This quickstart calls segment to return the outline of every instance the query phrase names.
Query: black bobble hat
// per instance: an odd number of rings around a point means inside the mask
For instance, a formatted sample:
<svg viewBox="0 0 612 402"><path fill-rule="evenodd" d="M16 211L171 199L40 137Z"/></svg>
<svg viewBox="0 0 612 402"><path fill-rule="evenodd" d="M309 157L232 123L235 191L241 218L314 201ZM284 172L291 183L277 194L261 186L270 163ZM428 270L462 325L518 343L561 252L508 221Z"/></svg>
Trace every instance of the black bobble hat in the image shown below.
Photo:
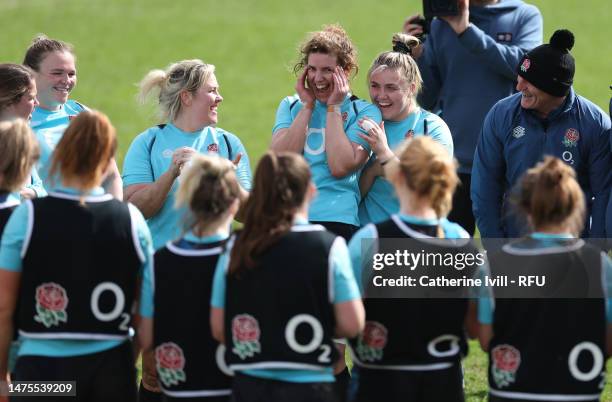
<svg viewBox="0 0 612 402"><path fill-rule="evenodd" d="M554 33L550 39L550 43L538 46L523 56L518 67L518 75L526 80L539 89L551 95L558 97L562 97L568 94L573 81L575 70L575 64L573 56L569 52L574 44L574 36L572 32L565 29L554 31Z"/></svg>

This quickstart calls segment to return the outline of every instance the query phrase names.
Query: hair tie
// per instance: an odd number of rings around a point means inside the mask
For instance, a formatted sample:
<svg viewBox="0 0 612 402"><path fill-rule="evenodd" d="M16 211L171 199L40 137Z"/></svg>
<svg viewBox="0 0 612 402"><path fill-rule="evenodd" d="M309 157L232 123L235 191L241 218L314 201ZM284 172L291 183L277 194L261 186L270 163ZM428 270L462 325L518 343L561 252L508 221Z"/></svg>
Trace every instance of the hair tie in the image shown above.
<svg viewBox="0 0 612 402"><path fill-rule="evenodd" d="M406 45L405 43L401 42L395 42L392 49L395 53L396 52L404 54L412 55L412 48Z"/></svg>

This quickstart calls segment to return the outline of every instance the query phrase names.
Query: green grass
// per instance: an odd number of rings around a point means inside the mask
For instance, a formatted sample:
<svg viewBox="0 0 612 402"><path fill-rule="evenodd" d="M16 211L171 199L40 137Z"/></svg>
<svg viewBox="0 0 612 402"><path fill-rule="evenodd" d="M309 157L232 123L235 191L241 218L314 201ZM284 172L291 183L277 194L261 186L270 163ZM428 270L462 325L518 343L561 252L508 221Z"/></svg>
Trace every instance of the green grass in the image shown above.
<svg viewBox="0 0 612 402"><path fill-rule="evenodd" d="M21 62L26 46L38 32L73 43L78 57L79 84L72 97L85 104L106 112L117 127L120 138L119 159L120 163L133 137L158 122L153 107L140 107L135 102L136 85L147 71L182 59L200 58L217 66L217 74L225 100L220 109L219 126L239 135L247 147L253 164L268 146L276 108L281 98L293 92L295 77L288 71L296 56L296 48L307 32L319 29L325 23L339 22L345 27L359 50L361 71L352 84L353 92L362 97L367 97L364 77L370 62L379 52L388 49L391 35L401 28L404 18L420 9L420 0L312 0L305 2L274 0L178 0L173 2L156 0L0 0L0 61ZM609 0L532 0L544 14L546 43L554 30L561 27L569 28L577 35L573 53L577 61L575 89L607 111L609 103L612 66L612 8ZM472 343L470 356L465 361L467 401L486 401L486 357L476 343ZM603 401L612 401L612 386L607 386Z"/></svg>

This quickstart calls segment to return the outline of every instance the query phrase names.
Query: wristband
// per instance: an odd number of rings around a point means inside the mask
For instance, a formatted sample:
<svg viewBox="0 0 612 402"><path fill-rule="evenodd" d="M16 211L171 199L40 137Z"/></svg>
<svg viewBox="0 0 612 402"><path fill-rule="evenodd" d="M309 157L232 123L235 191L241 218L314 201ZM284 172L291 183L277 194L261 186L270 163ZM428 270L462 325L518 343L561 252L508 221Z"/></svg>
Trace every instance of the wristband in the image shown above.
<svg viewBox="0 0 612 402"><path fill-rule="evenodd" d="M306 103L303 103L303 107L308 110L313 110L315 105L314 106L314 102L310 102Z"/></svg>
<svg viewBox="0 0 612 402"><path fill-rule="evenodd" d="M335 112L339 114L341 113L341 110L340 105L336 104L337 105L329 105L328 104L327 109L328 114L329 112L333 113Z"/></svg>

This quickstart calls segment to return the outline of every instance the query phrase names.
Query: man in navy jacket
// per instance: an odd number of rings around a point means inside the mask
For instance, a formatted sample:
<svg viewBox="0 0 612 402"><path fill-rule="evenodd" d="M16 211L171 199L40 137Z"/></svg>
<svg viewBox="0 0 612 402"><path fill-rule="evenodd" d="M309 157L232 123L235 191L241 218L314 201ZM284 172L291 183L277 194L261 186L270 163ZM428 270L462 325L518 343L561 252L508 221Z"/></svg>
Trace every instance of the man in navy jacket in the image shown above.
<svg viewBox="0 0 612 402"><path fill-rule="evenodd" d="M516 237L527 232L526 222L517 216L511 204L511 190L526 170L532 167L546 155L558 157L574 168L579 182L587 198L589 209L584 235L592 237L605 237L605 216L612 183L612 159L610 147L610 119L598 106L573 92L572 85L575 68L574 59L569 52L574 45L574 36L569 30L559 30L554 33L549 44L541 45L525 55L519 63L517 88L519 92L496 103L486 117L476 151L472 172L472 185L471 192L474 214L482 237Z"/></svg>

